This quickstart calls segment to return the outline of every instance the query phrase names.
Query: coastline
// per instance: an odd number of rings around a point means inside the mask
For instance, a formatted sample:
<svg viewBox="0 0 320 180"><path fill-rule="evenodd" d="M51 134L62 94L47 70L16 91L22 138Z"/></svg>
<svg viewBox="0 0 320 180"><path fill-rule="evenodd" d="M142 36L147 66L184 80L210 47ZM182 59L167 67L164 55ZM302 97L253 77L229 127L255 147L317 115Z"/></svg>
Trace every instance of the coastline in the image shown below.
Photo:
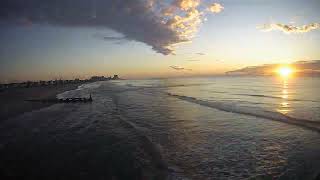
<svg viewBox="0 0 320 180"><path fill-rule="evenodd" d="M84 83L75 83L73 84L69 84L54 86L44 86L25 88L21 88L9 89L4 91L0 91L0 102L1 100L0 109L0 119L3 121L16 116L20 115L24 113L29 112L53 105L54 103L29 102L24 100L31 99L46 99L55 98L57 95L66 91L73 90L77 88Z"/></svg>

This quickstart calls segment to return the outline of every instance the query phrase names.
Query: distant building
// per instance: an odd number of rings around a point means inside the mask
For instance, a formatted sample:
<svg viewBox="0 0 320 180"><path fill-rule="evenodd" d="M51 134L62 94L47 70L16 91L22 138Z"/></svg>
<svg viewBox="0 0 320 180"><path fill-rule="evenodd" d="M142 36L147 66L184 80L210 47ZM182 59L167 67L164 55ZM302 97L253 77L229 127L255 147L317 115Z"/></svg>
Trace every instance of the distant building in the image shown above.
<svg viewBox="0 0 320 180"><path fill-rule="evenodd" d="M74 81L75 83L79 83L80 81L79 77L78 79L77 77Z"/></svg>
<svg viewBox="0 0 320 180"><path fill-rule="evenodd" d="M117 76L119 75L114 75L112 79L112 80L116 80L121 79Z"/></svg>
<svg viewBox="0 0 320 180"><path fill-rule="evenodd" d="M0 82L0 90L2 90L14 88L27 88L43 86L58 86L67 84L80 83L92 82L99 81L117 80L121 80L120 79L118 75L114 75L113 77L109 76L110 77L100 76L93 76L89 79L84 79L82 80L78 78L76 78L73 80L65 80L59 79L44 81L43 80L37 81L28 81L17 83L13 83L1 84Z"/></svg>
<svg viewBox="0 0 320 180"><path fill-rule="evenodd" d="M104 81L108 79L103 76L92 76L90 79L90 81Z"/></svg>
<svg viewBox="0 0 320 180"><path fill-rule="evenodd" d="M47 84L47 82L45 81L39 81L40 86L46 86Z"/></svg>

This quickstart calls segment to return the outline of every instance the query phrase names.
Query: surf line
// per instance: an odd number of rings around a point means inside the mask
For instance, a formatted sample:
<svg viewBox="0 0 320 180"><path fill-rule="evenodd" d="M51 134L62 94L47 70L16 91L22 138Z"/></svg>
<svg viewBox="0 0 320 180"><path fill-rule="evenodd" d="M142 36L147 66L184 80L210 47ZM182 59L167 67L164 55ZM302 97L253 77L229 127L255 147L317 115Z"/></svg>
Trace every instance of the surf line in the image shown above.
<svg viewBox="0 0 320 180"><path fill-rule="evenodd" d="M268 111L261 109L262 110L255 109L255 111L251 111L247 108L245 107L241 107L234 105L227 104L219 102L210 102L202 100L192 97L177 95L169 93L167 93L167 95L192 103L198 104L199 105L208 107L223 111L228 112L246 115L252 116L265 119L283 122L288 124L292 124L301 127L309 129L317 132L320 133L320 122L313 121L305 119L301 119L290 117L280 113L276 112Z"/></svg>

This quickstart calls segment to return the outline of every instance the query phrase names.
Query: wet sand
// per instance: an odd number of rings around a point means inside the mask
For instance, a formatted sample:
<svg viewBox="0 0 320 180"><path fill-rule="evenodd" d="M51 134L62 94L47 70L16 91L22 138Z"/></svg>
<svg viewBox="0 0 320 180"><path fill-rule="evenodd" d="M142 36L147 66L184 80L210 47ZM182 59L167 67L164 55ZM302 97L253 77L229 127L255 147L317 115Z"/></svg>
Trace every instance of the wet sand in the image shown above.
<svg viewBox="0 0 320 180"><path fill-rule="evenodd" d="M52 105L53 103L30 102L24 100L31 99L44 99L55 98L57 94L70 90L76 89L82 83L77 83L75 84L70 84L55 86L32 87L30 88L19 88L0 91L0 120L2 121L12 117L14 117L24 113L39 109Z"/></svg>

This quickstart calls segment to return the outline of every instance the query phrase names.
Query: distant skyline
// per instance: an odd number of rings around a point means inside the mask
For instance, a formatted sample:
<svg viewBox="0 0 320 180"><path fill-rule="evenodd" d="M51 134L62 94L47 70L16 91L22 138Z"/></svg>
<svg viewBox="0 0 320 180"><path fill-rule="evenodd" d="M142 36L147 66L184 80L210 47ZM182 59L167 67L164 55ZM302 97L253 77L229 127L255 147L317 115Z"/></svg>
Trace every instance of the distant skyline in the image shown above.
<svg viewBox="0 0 320 180"><path fill-rule="evenodd" d="M30 0L21 5L19 0L6 0L1 3L0 12L0 82L7 82L29 80L45 80L59 78L67 79L76 78L86 78L93 75L110 75L117 74L125 78L145 78L187 76L214 75L241 68L266 64L292 63L298 61L320 60L320 0L270 0L266 1L258 0L245 0L241 1L225 0L216 1L210 0L120 0L116 1L104 0L72 0L68 1Z"/></svg>

